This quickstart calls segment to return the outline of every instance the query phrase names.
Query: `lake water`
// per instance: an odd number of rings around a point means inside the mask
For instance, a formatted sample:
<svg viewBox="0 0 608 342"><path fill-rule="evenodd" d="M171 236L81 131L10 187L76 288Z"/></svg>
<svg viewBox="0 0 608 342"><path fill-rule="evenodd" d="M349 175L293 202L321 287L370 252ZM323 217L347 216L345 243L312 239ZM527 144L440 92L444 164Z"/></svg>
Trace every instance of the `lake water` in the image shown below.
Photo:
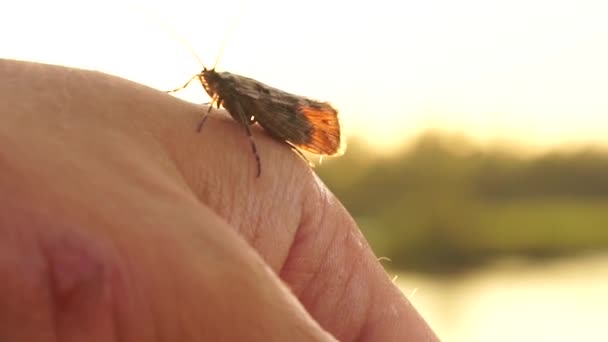
<svg viewBox="0 0 608 342"><path fill-rule="evenodd" d="M608 341L608 254L530 264L513 260L469 274L451 277L428 277L411 274L400 274L396 282L430 324L443 341L464 342L503 342L549 341L553 342L570 341Z"/></svg>

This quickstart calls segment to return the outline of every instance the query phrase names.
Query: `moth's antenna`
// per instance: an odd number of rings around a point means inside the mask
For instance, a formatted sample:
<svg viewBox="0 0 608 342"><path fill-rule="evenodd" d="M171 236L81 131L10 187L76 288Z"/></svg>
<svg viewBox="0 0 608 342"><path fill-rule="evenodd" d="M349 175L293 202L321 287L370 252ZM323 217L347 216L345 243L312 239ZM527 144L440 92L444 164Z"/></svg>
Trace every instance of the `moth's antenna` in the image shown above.
<svg viewBox="0 0 608 342"><path fill-rule="evenodd" d="M143 12L146 16L154 21L158 24L170 35L175 39L179 41L183 46L187 48L190 53L195 57L203 69L207 69L205 65L202 60L191 45L171 27L162 20L160 18L150 11L140 7L139 10Z"/></svg>
<svg viewBox="0 0 608 342"><path fill-rule="evenodd" d="M203 69L207 69L205 65L202 60L191 45L187 43L187 41L180 36L174 31L167 27L168 31L175 37L179 42L189 50L192 55L196 58L199 63L203 68Z"/></svg>
<svg viewBox="0 0 608 342"><path fill-rule="evenodd" d="M245 10L245 7L246 1L244 0L241 3L241 8L233 22L229 30L224 38L222 45L219 50L218 55L212 69L213 70L215 69L227 45L228 41L235 29L243 14Z"/></svg>

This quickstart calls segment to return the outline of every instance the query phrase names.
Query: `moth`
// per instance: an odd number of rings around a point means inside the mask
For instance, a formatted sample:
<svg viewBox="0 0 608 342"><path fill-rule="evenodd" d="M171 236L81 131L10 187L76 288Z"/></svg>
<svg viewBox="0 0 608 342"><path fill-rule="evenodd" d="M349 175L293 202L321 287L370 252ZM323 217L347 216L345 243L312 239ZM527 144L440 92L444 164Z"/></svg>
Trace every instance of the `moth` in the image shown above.
<svg viewBox="0 0 608 342"><path fill-rule="evenodd" d="M308 161L300 150L323 156L337 156L344 153L346 146L343 136L337 110L327 102L323 102L286 92L270 86L251 78L228 72L216 72L217 59L213 68L207 68L195 54L203 69L182 86L168 92L175 92L187 87L193 80L199 80L202 86L211 99L208 110L199 123L197 131L200 132L213 106L223 107L237 123L243 127L249 139L251 147L257 166L257 177L261 176L261 161L251 129L251 126L257 123L272 137L287 144L302 157Z"/></svg>

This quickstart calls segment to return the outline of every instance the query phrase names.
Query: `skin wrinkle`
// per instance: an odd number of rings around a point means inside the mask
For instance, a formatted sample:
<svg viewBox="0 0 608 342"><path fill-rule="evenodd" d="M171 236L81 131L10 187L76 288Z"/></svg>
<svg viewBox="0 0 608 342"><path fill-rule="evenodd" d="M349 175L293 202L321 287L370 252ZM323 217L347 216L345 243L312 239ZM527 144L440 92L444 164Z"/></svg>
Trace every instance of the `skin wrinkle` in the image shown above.
<svg viewBox="0 0 608 342"><path fill-rule="evenodd" d="M351 263L344 284L344 289L340 293L344 296L339 296L336 301L336 307L342 308L341 312L347 313L346 315L350 316L350 320L357 319L354 317L359 317L360 321L365 316L359 315L352 316L351 312L355 311L359 314L358 310L351 310L354 309L360 308L359 299L355 301L349 300L348 295L355 292L359 293L365 296L365 292L354 291L350 290L356 286L356 283L351 280L355 278L355 263ZM344 325L344 316L340 317L334 317L335 326L342 328L340 329L341 334L337 337L342 340L350 341L361 335L361 332L365 326L362 324L354 324L358 327L357 330L351 329ZM367 312L369 308L369 304L365 303L363 312Z"/></svg>
<svg viewBox="0 0 608 342"><path fill-rule="evenodd" d="M306 306L309 311L312 309L318 308L318 300L322 296L313 296L313 299L306 295L307 289L311 290L310 284L318 285L317 279L320 277L330 259L328 257L331 251L331 245L338 234L338 230L332 230L332 236L324 247L322 254L318 259L320 261L308 280L304 282L301 291L298 295L299 298L305 297L308 299ZM328 203L323 202L319 223L321 223L316 227L321 227L327 212ZM319 288L313 287L313 288L317 292ZM318 251L318 247L314 249ZM328 290L324 286L323 289ZM310 228L314 230L314 227Z"/></svg>
<svg viewBox="0 0 608 342"><path fill-rule="evenodd" d="M369 341L369 338L366 338L366 332L372 330L376 326L386 321L387 316L391 312L386 311L387 307L379 304L381 301L376 299L376 294L379 293L378 289L379 283L373 282L375 283L369 283L370 288L366 290L362 289L358 291L354 290L354 292L358 292L366 299L366 303L364 306L364 311L359 314L358 317L376 317L360 323L361 324L357 335L359 341ZM360 231L351 231L346 238L348 240L352 240L356 249L352 250L356 252L349 256L354 259L360 258L361 262L355 261L350 265L361 265L366 263L366 261L360 240L362 237ZM359 283L356 281L352 281L351 278L356 276L356 272L351 272L351 277L346 282L347 286L346 293L348 293L350 286L354 287ZM377 311L379 310L383 312L381 315L371 315L372 311ZM376 302L376 306L370 305Z"/></svg>
<svg viewBox="0 0 608 342"><path fill-rule="evenodd" d="M287 273L292 271L289 268L293 259L295 252L300 252L300 247L305 243L309 236L314 235L311 233L304 233L310 229L305 229L303 228L309 225L308 220L306 215L301 215L302 217L299 224L296 229L292 239L289 245L288 252L282 263L280 268L277 271L277 273L281 279L285 279ZM297 289L293 287L293 284L288 284L293 293L299 298L301 294L301 287Z"/></svg>
<svg viewBox="0 0 608 342"><path fill-rule="evenodd" d="M317 241L321 241L321 238L314 227L321 227L327 211L327 194L322 191L319 187L323 187L320 183L315 181L311 190L305 193L301 214L300 224L297 228L292 242L289 249L289 254L279 274L282 279L285 279L287 273L292 272L289 268L293 259L294 254L298 254L298 259L296 262L301 263L302 259L299 254L302 253L301 248L305 248L307 243L313 246L317 245ZM321 265L317 265L314 271L309 274L304 281L299 274L297 280L301 285L295 288L291 285L293 291L299 299L308 286L319 271ZM312 237L315 241L309 242ZM296 267L301 268L301 265L295 265ZM315 206L314 210L311 206ZM326 254L328 249L325 249Z"/></svg>
<svg viewBox="0 0 608 342"><path fill-rule="evenodd" d="M273 250L275 255L274 259L262 252L262 256L272 267L278 275L285 264L294 241L302 214L301 187L296 187L297 190L290 193L286 193L286 188L277 182L272 185L277 190L271 189L271 193L280 194L276 196L286 198L281 203L278 208L270 207L263 211L262 201L251 201L258 203L259 210L254 211L260 214L255 215L253 227L253 235L250 242L253 247L258 251ZM279 244L276 243L278 235L274 234L269 234L263 235L263 230L267 229L272 226L276 226L286 230L285 235L281 235L287 237L285 243ZM286 210L293 213L290 217L289 222L278 222L272 214L277 210ZM277 255L277 250L273 247L278 245L283 246L281 254ZM265 241L272 248L262 248ZM293 170L288 174L292 174L299 170ZM295 199L298 203L293 203Z"/></svg>
<svg viewBox="0 0 608 342"><path fill-rule="evenodd" d="M350 340L345 338L342 325L344 317L332 316L331 311L343 312L345 308L341 305L345 297L352 295L343 291L348 288L341 288L347 284L342 284L340 277L344 271L344 267L336 267L336 261L340 262L341 265L345 265L341 259L345 258L345 254L336 255L334 248L337 245L342 245L343 235L343 230L335 229L333 233L319 268L319 272L317 272L311 282L314 284L324 284L321 280L316 279L320 277L325 278L328 272L334 272L332 276L329 280L329 284L326 283L324 287L317 287L317 298L325 297L332 298L331 304L324 300L321 305L316 305L311 307L315 312L315 316L323 318L327 325L332 327L331 331L335 334L337 333L337 338L341 340ZM356 267L356 264L345 264L351 268ZM332 293L332 295L320 295L324 292ZM333 320L331 321L325 321L325 319Z"/></svg>
<svg viewBox="0 0 608 342"><path fill-rule="evenodd" d="M258 213L256 214L241 215L244 217L249 215L253 219L250 224L244 224L242 221L235 225L239 231L244 237L247 242L256 250L260 250L259 239L261 235L259 230L266 229L266 222L263 222L271 216L266 216L263 209L270 210L265 207L263 201L252 199L254 200L245 200L245 204L247 204L247 208L246 212L251 213ZM242 194L245 196L252 196L248 194ZM270 261L266 258L264 258L265 261Z"/></svg>
<svg viewBox="0 0 608 342"><path fill-rule="evenodd" d="M271 262L272 267L276 273L282 279L281 275L283 269L287 263L290 254L296 239L297 234L300 226L300 222L302 218L302 205L300 204L295 207L300 208L294 216L295 218L293 221L295 224L289 227L284 227L289 229L289 234L287 234L288 240L284 242L285 249L281 252L279 256L274 263ZM276 245L276 240L274 235L270 235L270 243ZM300 196L296 196L296 198L300 198Z"/></svg>
<svg viewBox="0 0 608 342"><path fill-rule="evenodd" d="M227 174L233 178L228 181L217 179L210 181L208 179L198 182L189 182L191 188L194 192L200 203L210 206L214 211L227 220L229 224L239 227L243 225L241 221L243 215L238 215L229 208L235 208L239 210L244 210L243 204L249 205L245 200L243 192L238 192L232 191L233 187L239 189L250 189L252 184L244 183L244 177L237 177L233 171ZM213 110L211 116L207 121L206 128L212 129L211 125L221 125L225 128L235 130L241 127L231 127L234 123L227 118L223 118L218 114L213 115ZM185 175L186 179L197 178L199 173L205 174L207 170L201 167L200 163L195 163L193 168ZM231 164L225 168L230 168L236 165L243 164L237 158L244 156L249 150L245 150L238 155L234 154L229 156L228 160L223 161ZM187 172L180 165L192 163L189 155L180 155L177 158L177 164L182 173ZM216 144L235 143L232 141L210 141L206 143L201 143L200 149L205 149L209 148L210 144ZM193 149L197 149L196 140L187 148ZM204 129L200 134L193 130L194 140L199 135L205 133ZM248 152L246 156L250 156Z"/></svg>
<svg viewBox="0 0 608 342"><path fill-rule="evenodd" d="M374 318L367 321L365 325L365 329L363 331L362 340L369 341L374 341L374 336L376 336L378 329L382 329L386 331L386 328L384 324L387 321L391 322L394 326L397 322L389 316L395 316L395 312L391 310L386 310L389 308L386 306L377 306L371 309L374 311L381 311L381 314L372 315ZM426 331L424 338L418 341L437 341L437 337L430 331ZM411 311L406 314L409 316L415 316L420 315L415 311ZM415 329L417 327L412 326L410 322L405 320L406 324L411 328ZM409 307L413 307L407 299L404 304ZM391 306L396 303L390 303ZM403 312L403 309L399 310Z"/></svg>
<svg viewBox="0 0 608 342"><path fill-rule="evenodd" d="M372 317L371 313L374 309L373 303L378 303L380 302L377 297L377 290L378 284L374 282L368 292L364 292L367 297L368 303L365 309L362 313L362 317ZM379 317L375 320L366 320L360 327L357 336L359 341L368 341L370 340L365 338L366 334L366 331L370 330L370 328L377 324L377 322L381 321L384 317Z"/></svg>
<svg viewBox="0 0 608 342"><path fill-rule="evenodd" d="M332 249L337 245L349 245L343 242L350 240L358 240L359 237L356 231L345 231L338 229L333 229L333 233L327 244L323 254L318 259L322 261L318 266L313 274L305 283L308 284L319 284L318 279L323 276L323 272L336 268L332 264L336 259L328 257L333 252ZM362 291L349 291L358 285L350 281L356 274L356 269L360 264L356 260L349 263L345 263L349 268L345 282L336 281L336 284L341 284L344 286L343 290L334 289L340 296L328 296L335 299L334 304L329 305L325 301L321 307L343 307L340 303L349 302L349 296L353 293L366 293ZM315 197L320 196L318 200L307 201L304 203L318 203L322 208L318 221L315 225L311 225L311 229L322 227L326 216L332 205L330 203L332 196L328 189L315 178ZM306 307L314 313L318 310L313 308L320 308L318 300L313 299L324 297L318 294L311 297L305 294L309 288L305 286L295 294L300 298L306 297L308 299ZM360 335L360 332L364 330L364 325L360 323L358 331L346 331L349 336L343 336L343 334L336 336L341 339L348 340ZM362 256L358 249L348 249L346 254L340 255L341 258L350 258L353 250L355 258L361 258ZM370 311L369 299L363 309L364 313ZM337 321L332 324L332 332L336 333L337 326L335 324L343 321ZM304 231L303 227L298 229L299 235ZM326 286L319 290L330 290ZM348 225L335 225L335 227L342 226ZM301 235L296 237L301 240ZM313 230L313 236L317 236ZM319 291L318 288L313 291ZM348 309L349 305L344 308Z"/></svg>
<svg viewBox="0 0 608 342"><path fill-rule="evenodd" d="M199 186L204 183L204 176L199 172L194 172L200 169L200 164L183 163L188 158L180 157L185 151L184 146L177 143L173 137L179 134L174 131L186 129L183 127L174 127L177 125L166 125L160 133L155 134L151 133L153 136L157 136L157 141L163 146L163 150L167 151L167 155L172 164L176 166L177 170L183 179L189 189L205 189ZM180 113L186 117L193 119L186 122L194 124L194 119L200 110L201 109L172 97L168 100L175 106L174 111L178 109ZM191 151L193 155L201 155L205 148L205 136L201 133L201 143L186 147L197 149ZM172 111L169 111L168 115L173 115ZM213 115L214 111L213 109L209 115ZM195 170L189 170L192 166ZM196 193L197 197L200 194Z"/></svg>
<svg viewBox="0 0 608 342"><path fill-rule="evenodd" d="M351 301L346 297L340 298L345 301L347 305L345 305L347 312L352 312L351 306L360 307L361 299L365 299L362 312L357 312L360 314L350 318L354 320L358 316L361 324L354 324L358 327L356 331L345 327L346 331L350 333L351 337L349 340L362 336L362 332L365 328L364 318L367 317L370 311L372 302L370 296L373 296L373 291L366 291L362 290L358 291L356 289L359 283L358 281L352 281L359 275L356 271L356 265L359 265L358 261L354 260L350 265L348 276L345 281L345 288L343 292L344 294L353 293L359 293L359 299L356 301ZM348 305L349 302L352 305Z"/></svg>
<svg viewBox="0 0 608 342"><path fill-rule="evenodd" d="M372 331L374 327L378 325L379 323L384 321L384 315L379 315L374 319L368 320L362 324L358 334L359 341L369 341L369 339L365 337L367 331ZM375 283L373 283L371 290L365 293L368 297L368 303L377 303L381 302L376 298L377 289L376 288L378 285ZM363 312L364 317L372 317L371 311L375 309L372 305L367 305L364 314Z"/></svg>

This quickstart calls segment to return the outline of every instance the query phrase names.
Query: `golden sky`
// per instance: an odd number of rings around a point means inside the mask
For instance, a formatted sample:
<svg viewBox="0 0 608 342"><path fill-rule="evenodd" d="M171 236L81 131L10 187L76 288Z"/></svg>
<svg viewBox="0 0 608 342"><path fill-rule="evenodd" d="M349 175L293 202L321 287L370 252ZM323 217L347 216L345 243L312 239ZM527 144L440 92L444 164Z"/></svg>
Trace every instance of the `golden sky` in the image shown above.
<svg viewBox="0 0 608 342"><path fill-rule="evenodd" d="M250 1L95 1L83 2L58 0L45 2L24 0L4 6L0 14L0 28L3 38L0 47L0 57L32 60L100 70L165 90L179 86L200 69L196 59L165 26L170 27L198 53L208 66L212 65L223 43L228 42L217 69L244 74L284 90L331 102L338 107L347 130L381 146L389 146L406 140L429 127L464 133L481 141L510 140L539 147L556 146L572 143L608 143L608 2L604 0L533 0L485 1L481 0L371 1L327 1L313 0L293 2L274 0ZM201 89L195 85L179 96L198 103L208 101ZM240 13L240 17L230 38L225 37Z"/></svg>

